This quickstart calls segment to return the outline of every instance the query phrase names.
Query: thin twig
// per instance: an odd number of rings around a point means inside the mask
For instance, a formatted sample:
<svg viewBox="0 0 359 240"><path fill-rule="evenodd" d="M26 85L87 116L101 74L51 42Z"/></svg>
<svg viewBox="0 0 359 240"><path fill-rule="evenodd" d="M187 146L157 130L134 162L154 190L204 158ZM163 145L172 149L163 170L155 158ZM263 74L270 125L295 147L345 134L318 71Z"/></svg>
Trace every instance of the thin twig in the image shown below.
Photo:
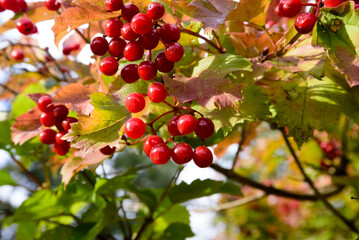
<svg viewBox="0 0 359 240"><path fill-rule="evenodd" d="M1 83L0 82L0 87L1 87L15 95L16 95L20 94L16 91Z"/></svg>
<svg viewBox="0 0 359 240"><path fill-rule="evenodd" d="M356 233L359 233L359 230L354 226L353 222L352 222L347 219L327 200L325 196L323 196L315 186L313 182L306 173L290 142L286 135L285 130L281 127L281 132L283 137L290 152L295 161L296 164L304 178L304 179L308 184L314 192L318 199L322 201L327 208L337 217L351 230Z"/></svg>
<svg viewBox="0 0 359 240"><path fill-rule="evenodd" d="M239 158L238 157L241 151L242 151L243 145L246 139L246 128L244 125L242 129L241 137L238 143L238 147L235 155L233 159L233 162L231 170L233 171L233 169L234 169L237 162Z"/></svg>

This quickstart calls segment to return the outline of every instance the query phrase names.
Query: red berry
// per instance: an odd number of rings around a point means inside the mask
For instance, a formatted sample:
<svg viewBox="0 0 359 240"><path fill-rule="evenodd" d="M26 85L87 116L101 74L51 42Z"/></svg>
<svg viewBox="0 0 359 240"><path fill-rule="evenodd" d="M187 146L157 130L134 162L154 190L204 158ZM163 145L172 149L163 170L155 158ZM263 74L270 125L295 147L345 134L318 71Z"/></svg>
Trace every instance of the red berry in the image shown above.
<svg viewBox="0 0 359 240"><path fill-rule="evenodd" d="M325 7L329 7L331 8L339 6L341 3L347 1L345 0L324 0L324 5Z"/></svg>
<svg viewBox="0 0 359 240"><path fill-rule="evenodd" d="M118 18L112 18L107 21L106 22L104 28L105 34L110 37L120 37L121 35L121 29L123 25L123 22Z"/></svg>
<svg viewBox="0 0 359 240"><path fill-rule="evenodd" d="M63 156L67 154L69 152L70 148L70 144L69 142L65 142L62 144L55 143L54 148L55 146L55 151L58 155Z"/></svg>
<svg viewBox="0 0 359 240"><path fill-rule="evenodd" d="M53 110L53 114L56 120L58 120L60 122L64 120L67 116L69 112L68 108L64 105L59 105L55 106Z"/></svg>
<svg viewBox="0 0 359 240"><path fill-rule="evenodd" d="M17 23L17 28L19 32L25 35L28 35L32 33L34 26L32 22L28 19L27 18L24 18L20 19Z"/></svg>
<svg viewBox="0 0 359 240"><path fill-rule="evenodd" d="M138 41L143 48L147 50L150 50L156 48L160 40L159 32L155 29L151 29L153 30L144 35L140 35L139 39Z"/></svg>
<svg viewBox="0 0 359 240"><path fill-rule="evenodd" d="M139 35L132 30L131 25L130 23L124 23L122 27L120 31L121 31L121 34L123 38L129 41L134 41L141 35Z"/></svg>
<svg viewBox="0 0 359 240"><path fill-rule="evenodd" d="M16 0L1 0L1 2L0 3L3 9L11 10L15 12L18 9L17 2Z"/></svg>
<svg viewBox="0 0 359 240"><path fill-rule="evenodd" d="M154 63L150 61L143 61L139 64L138 69L138 74L141 79L146 80L148 81L153 79L156 75L157 73L157 69Z"/></svg>
<svg viewBox="0 0 359 240"><path fill-rule="evenodd" d="M109 9L111 11L117 11L123 8L123 0L107 0L105 1L107 9Z"/></svg>
<svg viewBox="0 0 359 240"><path fill-rule="evenodd" d="M1 0L0 1L0 12L6 11L5 10L2 6L1 4Z"/></svg>
<svg viewBox="0 0 359 240"><path fill-rule="evenodd" d="M121 71L121 76L123 80L127 83L131 83L135 82L139 79L138 70L137 72L138 67L137 64L128 64L124 66Z"/></svg>
<svg viewBox="0 0 359 240"><path fill-rule="evenodd" d="M150 152L150 157L153 162L158 165L166 164L169 161L171 157L171 151L169 148L164 142L153 147L152 148Z"/></svg>
<svg viewBox="0 0 359 240"><path fill-rule="evenodd" d="M102 56L106 54L109 49L109 45L107 41L104 37L97 37L93 38L90 44L90 48L93 54L100 56Z"/></svg>
<svg viewBox="0 0 359 240"><path fill-rule="evenodd" d="M38 101L37 100L37 105L39 109L43 112L52 112L53 108L53 105L49 106L53 102L52 98L47 95L43 95L45 96L40 97Z"/></svg>
<svg viewBox="0 0 359 240"><path fill-rule="evenodd" d="M168 60L166 57L164 52L159 52L161 53L158 53L155 59L155 63L158 70L159 71L164 73L168 73L173 70L174 66L174 63Z"/></svg>
<svg viewBox="0 0 359 240"><path fill-rule="evenodd" d="M160 3L156 2L153 2L149 4L147 8L147 13L148 17L154 20L158 20L164 16L165 10L164 6Z"/></svg>
<svg viewBox="0 0 359 240"><path fill-rule="evenodd" d="M35 34L38 33L38 29L36 25L35 26L34 24L33 29L31 33L31 34Z"/></svg>
<svg viewBox="0 0 359 240"><path fill-rule="evenodd" d="M62 122L61 124L65 132L66 130L66 132L69 131L71 128L71 123L74 123L79 121L76 118L72 117L66 117Z"/></svg>
<svg viewBox="0 0 359 240"><path fill-rule="evenodd" d="M164 143L163 139L156 135L153 135L149 137L145 140L143 148L144 151L147 156L150 156L150 153L153 147L159 144Z"/></svg>
<svg viewBox="0 0 359 240"><path fill-rule="evenodd" d="M214 132L214 125L212 121L208 118L206 118L202 117L202 118L197 119L197 127L195 131L196 134L199 138L204 139L208 138L212 136Z"/></svg>
<svg viewBox="0 0 359 240"><path fill-rule="evenodd" d="M176 115L169 121L168 126L167 128L169 133L173 136L179 136L183 135L179 132L177 125L177 123L179 119L182 115Z"/></svg>
<svg viewBox="0 0 359 240"><path fill-rule="evenodd" d="M168 60L172 62L177 62L181 60L184 54L184 50L182 46L182 45L177 42L172 43L168 44L165 50L165 55Z"/></svg>
<svg viewBox="0 0 359 240"><path fill-rule="evenodd" d="M56 11L61 7L61 4L56 0L45 0L45 5L49 10Z"/></svg>
<svg viewBox="0 0 359 240"><path fill-rule="evenodd" d="M196 130L197 124L197 120L191 115L187 114L182 116L178 119L177 126L178 129L181 134L186 135L191 133Z"/></svg>
<svg viewBox="0 0 359 240"><path fill-rule="evenodd" d="M100 70L103 74L107 76L111 76L118 72L118 61L113 57L107 57L103 59L100 64Z"/></svg>
<svg viewBox="0 0 359 240"><path fill-rule="evenodd" d="M124 57L129 61L135 61L139 60L143 57L144 51L144 50L140 45L135 42L130 42L125 46L124 53Z"/></svg>
<svg viewBox="0 0 359 240"><path fill-rule="evenodd" d="M175 24L165 23L160 29L160 36L162 41L166 44L177 42L180 38L180 29Z"/></svg>
<svg viewBox="0 0 359 240"><path fill-rule="evenodd" d="M298 32L302 34L305 34L311 32L316 24L317 18L313 13L308 12L304 12L302 13L296 17L295 22L295 27Z"/></svg>
<svg viewBox="0 0 359 240"><path fill-rule="evenodd" d="M302 4L301 0L281 0L279 4L279 11L282 16L290 18L295 16L300 13L300 12L302 8Z"/></svg>
<svg viewBox="0 0 359 240"><path fill-rule="evenodd" d="M81 45L77 42L75 42L71 44L70 47L72 50L72 51L76 51L79 50L80 46Z"/></svg>
<svg viewBox="0 0 359 240"><path fill-rule="evenodd" d="M40 122L46 127L51 127L55 125L56 124L56 120L55 117L54 117L52 112L48 112L50 113L42 113L40 117Z"/></svg>
<svg viewBox="0 0 359 240"><path fill-rule="evenodd" d="M27 6L28 8L26 1L24 0L17 0L17 12L26 12L27 10Z"/></svg>
<svg viewBox="0 0 359 240"><path fill-rule="evenodd" d="M132 113L137 113L143 110L146 104L145 100L142 94L135 92L128 95L125 101L125 105L128 111Z"/></svg>
<svg viewBox="0 0 359 240"><path fill-rule="evenodd" d="M134 32L138 34L146 34L152 31L153 27L152 21L146 14L142 13L138 13L132 18L131 23L131 27Z"/></svg>
<svg viewBox="0 0 359 240"><path fill-rule="evenodd" d="M163 83L155 82L150 85L148 89L148 96L151 101L155 103L159 103L165 100L167 96L167 90L164 85Z"/></svg>
<svg viewBox="0 0 359 240"><path fill-rule="evenodd" d="M178 143L172 148L172 152L171 155L174 162L178 164L185 164L189 162L190 162L193 157L193 151L190 145L186 143Z"/></svg>
<svg viewBox="0 0 359 240"><path fill-rule="evenodd" d="M55 141L56 131L52 129L44 129L46 130L42 130L39 135L39 138L42 143L49 145L55 143Z"/></svg>
<svg viewBox="0 0 359 240"><path fill-rule="evenodd" d="M65 140L60 139L67 133L65 132L58 132L55 137L55 142L58 144L63 144L68 142Z"/></svg>
<svg viewBox="0 0 359 240"><path fill-rule="evenodd" d="M11 56L14 60L21 61L24 59L24 52L20 49L13 49L11 52Z"/></svg>
<svg viewBox="0 0 359 240"><path fill-rule="evenodd" d="M64 46L62 51L64 55L69 55L71 53L72 49L70 46Z"/></svg>
<svg viewBox="0 0 359 240"><path fill-rule="evenodd" d="M122 10L122 19L126 21L127 22L131 22L132 18L138 13L140 12L138 7L134 4L130 3L126 4L125 4Z"/></svg>
<svg viewBox="0 0 359 240"><path fill-rule="evenodd" d="M280 10L279 9L279 5L277 5L274 10L277 16L282 16Z"/></svg>
<svg viewBox="0 0 359 240"><path fill-rule="evenodd" d="M114 57L119 57L119 58L123 57L123 52L126 45L127 44L125 40L121 38L113 38L108 45L109 50L109 54Z"/></svg>
<svg viewBox="0 0 359 240"><path fill-rule="evenodd" d="M201 168L205 168L208 167L212 164L213 160L213 156L212 152L206 147L200 146L194 150L193 157L193 159L196 165Z"/></svg>
<svg viewBox="0 0 359 240"><path fill-rule="evenodd" d="M146 130L146 125L141 119L137 118L132 118L128 120L125 125L125 130L124 130L127 136L133 139L137 139L142 137L145 134Z"/></svg>
<svg viewBox="0 0 359 240"><path fill-rule="evenodd" d="M111 147L108 145L100 149L100 152L105 155L111 155L116 151L116 147Z"/></svg>

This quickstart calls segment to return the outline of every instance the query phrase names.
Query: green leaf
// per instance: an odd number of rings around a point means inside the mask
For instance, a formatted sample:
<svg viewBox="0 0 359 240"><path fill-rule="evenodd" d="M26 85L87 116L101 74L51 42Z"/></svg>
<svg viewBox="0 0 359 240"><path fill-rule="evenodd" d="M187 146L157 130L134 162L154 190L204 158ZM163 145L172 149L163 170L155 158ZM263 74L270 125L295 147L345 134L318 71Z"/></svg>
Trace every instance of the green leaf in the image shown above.
<svg viewBox="0 0 359 240"><path fill-rule="evenodd" d="M242 0L237 3L236 9L230 11L226 19L226 20L243 21L250 22L257 25L264 26L266 22L266 15L268 11L270 0Z"/></svg>
<svg viewBox="0 0 359 240"><path fill-rule="evenodd" d="M11 144L11 138L10 125L9 121L0 121L0 130L1 134L0 143L1 148L5 148L1 146L7 146L5 145Z"/></svg>
<svg viewBox="0 0 359 240"><path fill-rule="evenodd" d="M14 181L9 173L10 172L8 172L4 170L0 170L0 186L5 185L11 185L15 186L16 184L16 182Z"/></svg>
<svg viewBox="0 0 359 240"><path fill-rule="evenodd" d="M84 150L84 154L95 151L118 140L119 136L119 132L122 126L127 120L129 116L129 113L126 108L122 99L103 93L98 92L90 95L92 106L93 104L94 109L89 116L85 115L79 115L79 123L73 124L71 129L67 135L63 137L72 142L72 146L76 148L81 148Z"/></svg>
<svg viewBox="0 0 359 240"><path fill-rule="evenodd" d="M188 224L180 223L174 223L169 226L168 226L163 234L160 239L161 240L169 240L167 239L176 240L184 240L186 239L194 236L194 234Z"/></svg>
<svg viewBox="0 0 359 240"><path fill-rule="evenodd" d="M359 66L359 40L358 36L359 28L359 11L355 11L353 1L348 1L335 8L322 8L321 13L318 19L316 27L313 32L313 45L317 46L321 46L327 49L328 55L331 60L333 65L339 69L345 75L349 85L354 86L359 85L359 76L358 72Z"/></svg>
<svg viewBox="0 0 359 240"><path fill-rule="evenodd" d="M241 196L242 194L239 186L231 182L216 181L208 179L202 181L198 179L189 184L182 182L182 183L170 189L169 196L170 199L173 204L180 203L188 201L192 199L208 196L218 193L228 194L235 196Z"/></svg>
<svg viewBox="0 0 359 240"><path fill-rule="evenodd" d="M16 235L16 239L27 240L31 240L35 239L35 237L37 230L37 226L35 222L22 222L18 224Z"/></svg>

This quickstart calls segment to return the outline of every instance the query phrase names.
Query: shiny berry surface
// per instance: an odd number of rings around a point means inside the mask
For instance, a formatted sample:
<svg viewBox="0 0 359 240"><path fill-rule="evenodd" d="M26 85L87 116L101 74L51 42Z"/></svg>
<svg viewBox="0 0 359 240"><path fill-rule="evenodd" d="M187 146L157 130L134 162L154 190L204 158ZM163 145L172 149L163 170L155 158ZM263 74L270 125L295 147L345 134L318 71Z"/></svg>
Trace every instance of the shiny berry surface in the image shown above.
<svg viewBox="0 0 359 240"><path fill-rule="evenodd" d="M294 24L296 29L299 33L304 34L310 33L313 29L315 25L317 20L316 16L312 13L307 12L303 12L296 17L295 22Z"/></svg>
<svg viewBox="0 0 359 240"><path fill-rule="evenodd" d="M2 8L9 10L16 11L17 11L18 7L17 6L17 1L15 0L2 0L0 1Z"/></svg>
<svg viewBox="0 0 359 240"><path fill-rule="evenodd" d="M152 31L153 27L152 21L146 14L142 13L138 13L132 18L131 23L131 27L134 32L138 34L146 34Z"/></svg>
<svg viewBox="0 0 359 240"><path fill-rule="evenodd" d="M144 35L140 35L138 41L139 43L144 49L149 50L156 48L159 43L160 39L160 37L159 33L156 29L152 29L150 32Z"/></svg>
<svg viewBox="0 0 359 240"><path fill-rule="evenodd" d="M138 69L138 65L136 64L128 64L124 66L121 71L121 76L123 80L127 83L132 83L137 81L138 79L139 81L139 77L137 69Z"/></svg>
<svg viewBox="0 0 359 240"><path fill-rule="evenodd" d="M11 58L15 59L13 60L21 61L23 60L25 56L24 57L24 52L20 49L13 49L11 52Z"/></svg>
<svg viewBox="0 0 359 240"><path fill-rule="evenodd" d="M56 120L61 121L63 121L67 116L69 112L68 108L64 105L58 105L56 106L55 106L53 110L53 114Z"/></svg>
<svg viewBox="0 0 359 240"><path fill-rule="evenodd" d="M155 103L159 103L165 100L167 96L167 90L163 83L155 82L150 85L148 89L148 97L151 101Z"/></svg>
<svg viewBox="0 0 359 240"><path fill-rule="evenodd" d="M127 136L133 139L137 139L142 137L145 134L146 130L146 125L141 119L137 118L132 118L128 120L125 125L125 132Z"/></svg>
<svg viewBox="0 0 359 240"><path fill-rule="evenodd" d="M56 131L52 129L44 129L46 130L42 130L39 135L39 138L42 143L49 145L55 143L55 141Z"/></svg>
<svg viewBox="0 0 359 240"><path fill-rule="evenodd" d="M120 37L121 35L121 29L123 25L123 22L118 18L112 18L108 20L107 20L105 24L104 29L106 35L113 38L116 37Z"/></svg>
<svg viewBox="0 0 359 240"><path fill-rule="evenodd" d="M143 110L146 104L145 99L142 94L135 92L128 95L125 101L125 105L128 111L132 113L137 113Z"/></svg>
<svg viewBox="0 0 359 240"><path fill-rule="evenodd" d="M105 155L111 155L116 151L116 147L111 147L108 145L100 149L100 152Z"/></svg>
<svg viewBox="0 0 359 240"><path fill-rule="evenodd" d="M138 44L139 43L134 42L130 42L125 46L124 53L124 57L129 61L135 61L139 60L143 57L144 53L144 51L143 47Z"/></svg>
<svg viewBox="0 0 359 240"><path fill-rule="evenodd" d="M136 33L132 30L131 25L130 23L125 23L122 27L120 31L121 31L121 34L123 38L129 41L134 41L138 38L139 38L140 35Z"/></svg>
<svg viewBox="0 0 359 240"><path fill-rule="evenodd" d="M17 0L17 12L26 12L28 7L26 1L24 0Z"/></svg>
<svg viewBox="0 0 359 240"><path fill-rule="evenodd" d="M173 136L179 136L183 135L179 132L177 125L177 123L179 119L182 115L174 115L176 116L172 117L168 124L167 128L169 133Z"/></svg>
<svg viewBox="0 0 359 240"><path fill-rule="evenodd" d="M160 36L162 41L166 44L177 42L180 38L180 30L177 26L177 25L169 23L165 23L160 29Z"/></svg>
<svg viewBox="0 0 359 240"><path fill-rule="evenodd" d="M157 2L153 2L149 4L148 3L147 12L148 17L154 20L158 20L163 17L163 16L165 12L165 6L164 8L163 4Z"/></svg>
<svg viewBox="0 0 359 240"><path fill-rule="evenodd" d="M289 18L294 17L299 14L302 8L302 4L301 0L281 0L279 4L279 11L282 16L287 17Z"/></svg>
<svg viewBox="0 0 359 240"><path fill-rule="evenodd" d="M126 45L127 44L125 40L121 38L113 38L108 45L109 50L108 51L111 56L115 57L119 57L119 58L123 57L123 52Z"/></svg>
<svg viewBox="0 0 359 240"><path fill-rule="evenodd" d="M201 168L205 168L210 166L213 162L213 156L212 152L206 147L200 146L196 148L193 153L193 159L196 165Z"/></svg>
<svg viewBox="0 0 359 240"><path fill-rule="evenodd" d="M23 18L19 20L18 19L16 26L17 24L17 28L19 32L25 35L27 35L32 34L32 33L34 26L32 22L28 19L27 18Z"/></svg>
<svg viewBox="0 0 359 240"><path fill-rule="evenodd" d="M184 54L184 49L180 43L174 42L175 43L168 44L165 50L165 55L168 60L175 63L181 60Z"/></svg>
<svg viewBox="0 0 359 240"><path fill-rule="evenodd" d="M150 152L150 157L153 162L158 165L161 165L165 164L170 160L171 156L171 151L167 145L163 143L153 146Z"/></svg>
<svg viewBox="0 0 359 240"><path fill-rule="evenodd" d="M65 132L57 132L55 138L55 142L58 144L63 144L68 142L65 140L60 139L67 133Z"/></svg>
<svg viewBox="0 0 359 240"><path fill-rule="evenodd" d="M345 2L345 0L324 0L324 5L325 7L329 7L331 8L339 6L342 2Z"/></svg>
<svg viewBox="0 0 359 240"><path fill-rule="evenodd" d="M71 128L71 124L74 123L78 122L78 120L76 118L72 117L66 117L62 122L61 124L65 132L66 130L66 132L69 131Z"/></svg>
<svg viewBox="0 0 359 240"><path fill-rule="evenodd" d="M193 151L190 145L186 143L177 143L172 149L171 156L173 161L178 164L185 164L191 161L193 157Z"/></svg>
<svg viewBox="0 0 359 240"><path fill-rule="evenodd" d="M70 143L66 142L62 144L55 143L54 147L55 149L55 151L58 155L63 156L67 154L69 152L70 148Z"/></svg>
<svg viewBox="0 0 359 240"><path fill-rule="evenodd" d="M45 5L49 10L56 11L61 7L61 4L56 0L45 0Z"/></svg>
<svg viewBox="0 0 359 240"><path fill-rule="evenodd" d="M43 126L47 127L51 127L55 125L56 124L56 120L55 117L54 117L52 112L48 112L50 113L42 113L40 117L40 122L41 122Z"/></svg>
<svg viewBox="0 0 359 240"><path fill-rule="evenodd" d="M191 115L187 114L182 116L178 119L177 126L178 129L181 134L186 135L191 133L195 130L197 126L197 122L196 118Z"/></svg>
<svg viewBox="0 0 359 240"><path fill-rule="evenodd" d="M174 67L174 63L168 60L166 57L164 52L159 52L161 53L158 53L155 59L155 64L158 70L159 71L164 73L168 73L172 71Z"/></svg>
<svg viewBox="0 0 359 240"><path fill-rule="evenodd" d="M127 4L126 3L122 9L122 19L126 21L127 22L131 22L131 21L133 17L134 16L140 12L139 8L134 4L130 3Z"/></svg>
<svg viewBox="0 0 359 240"><path fill-rule="evenodd" d="M197 127L195 130L196 135L200 138L203 139L204 139L208 138L212 136L214 132L214 125L212 121L208 118L206 118L202 117L202 118L197 119Z"/></svg>
<svg viewBox="0 0 359 240"><path fill-rule="evenodd" d="M117 11L123 8L124 4L123 5L123 0L105 0L106 7L111 11Z"/></svg>
<svg viewBox="0 0 359 240"><path fill-rule="evenodd" d="M156 66L153 62L149 61L142 61L138 66L138 74L141 79L146 80L148 81L154 79L157 73L157 69Z"/></svg>
<svg viewBox="0 0 359 240"><path fill-rule="evenodd" d="M147 156L150 156L150 153L153 147L159 144L164 143L163 139L160 137L156 135L152 135L146 139L144 143L143 148L144 151Z"/></svg>
<svg viewBox="0 0 359 240"><path fill-rule="evenodd" d="M105 55L108 51L109 49L109 45L107 41L104 37L96 37L92 39L90 44L90 48L93 54L100 56L101 56Z"/></svg>
<svg viewBox="0 0 359 240"><path fill-rule="evenodd" d="M103 59L100 64L100 70L103 74L107 76L111 76L118 72L118 61L113 57L107 57Z"/></svg>
<svg viewBox="0 0 359 240"><path fill-rule="evenodd" d="M48 106L53 102L52 98L47 95L43 95L45 96L40 97L38 101L37 100L37 105L39 109L43 112L51 112L53 110L53 106Z"/></svg>

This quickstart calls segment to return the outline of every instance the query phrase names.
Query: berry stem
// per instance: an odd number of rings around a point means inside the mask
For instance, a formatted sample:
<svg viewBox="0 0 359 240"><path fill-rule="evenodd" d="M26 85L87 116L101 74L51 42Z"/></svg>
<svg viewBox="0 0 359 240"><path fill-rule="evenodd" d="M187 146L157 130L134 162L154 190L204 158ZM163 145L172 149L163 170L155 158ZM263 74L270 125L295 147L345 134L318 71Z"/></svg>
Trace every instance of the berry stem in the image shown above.
<svg viewBox="0 0 359 240"><path fill-rule="evenodd" d="M202 117L204 117L203 114L196 110L190 107L182 106L183 107L179 107L179 109L189 110L193 113L197 113L198 114Z"/></svg>
<svg viewBox="0 0 359 240"><path fill-rule="evenodd" d="M175 111L176 110L172 110L167 112L166 112L160 115L153 120L149 123L146 123L147 126L148 124L151 128L152 126L156 121L165 116L171 113L174 113Z"/></svg>
<svg viewBox="0 0 359 240"><path fill-rule="evenodd" d="M164 100L163 103L167 105L173 109L175 109L175 106L171 105L171 104Z"/></svg>

